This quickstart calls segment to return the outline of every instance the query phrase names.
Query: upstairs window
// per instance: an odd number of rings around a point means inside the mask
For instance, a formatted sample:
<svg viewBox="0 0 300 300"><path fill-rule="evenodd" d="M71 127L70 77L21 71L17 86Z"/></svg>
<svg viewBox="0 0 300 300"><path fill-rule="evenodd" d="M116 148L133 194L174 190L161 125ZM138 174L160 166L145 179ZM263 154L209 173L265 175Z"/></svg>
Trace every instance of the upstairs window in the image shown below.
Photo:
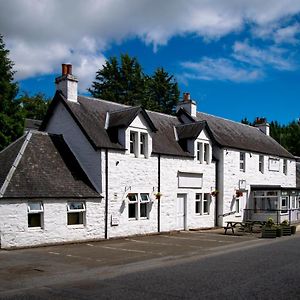
<svg viewBox="0 0 300 300"><path fill-rule="evenodd" d="M130 150L130 154L134 154L135 157L148 157L148 135L149 134L135 131L130 131L130 144L129 146Z"/></svg>
<svg viewBox="0 0 300 300"><path fill-rule="evenodd" d="M37 227L38 228L42 228L43 226L43 214L44 210L43 205L41 202L29 202L28 205L28 227L33 228Z"/></svg>
<svg viewBox="0 0 300 300"><path fill-rule="evenodd" d="M264 173L264 156L263 155L259 155L259 171L262 173Z"/></svg>
<svg viewBox="0 0 300 300"><path fill-rule="evenodd" d="M202 164L203 162L207 162L205 163L209 164L210 156L210 145L207 143L197 142L196 149L196 155L197 161L198 161Z"/></svg>
<svg viewBox="0 0 300 300"><path fill-rule="evenodd" d="M245 172L245 154L244 152L240 152L240 171Z"/></svg>
<svg viewBox="0 0 300 300"><path fill-rule="evenodd" d="M85 203L83 202L69 202L67 205L67 224L70 225L84 225L85 221L86 210Z"/></svg>
<svg viewBox="0 0 300 300"><path fill-rule="evenodd" d="M287 161L285 158L283 161L283 172L286 176L287 174Z"/></svg>
<svg viewBox="0 0 300 300"><path fill-rule="evenodd" d="M204 160L208 165L209 161L210 154L209 152L210 148L208 143L207 145L205 142L204 147Z"/></svg>
<svg viewBox="0 0 300 300"><path fill-rule="evenodd" d="M201 164L202 162L202 158L203 154L202 156L203 148L203 144L199 142L197 142L197 150L196 155L197 159Z"/></svg>

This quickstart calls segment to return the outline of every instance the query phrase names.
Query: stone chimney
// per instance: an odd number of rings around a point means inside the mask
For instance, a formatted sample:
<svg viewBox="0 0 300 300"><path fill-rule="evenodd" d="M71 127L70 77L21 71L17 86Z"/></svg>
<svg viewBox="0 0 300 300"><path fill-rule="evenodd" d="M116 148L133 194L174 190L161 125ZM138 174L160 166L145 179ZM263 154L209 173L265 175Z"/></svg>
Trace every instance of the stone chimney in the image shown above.
<svg viewBox="0 0 300 300"><path fill-rule="evenodd" d="M61 91L64 96L68 101L77 102L78 86L78 81L76 77L72 75L72 65L70 64L62 64L62 75L58 77L55 79L56 89L57 91Z"/></svg>
<svg viewBox="0 0 300 300"><path fill-rule="evenodd" d="M256 127L260 130L265 134L268 136L270 135L270 126L268 122L267 124L266 118L259 118L257 117L255 121L255 127Z"/></svg>
<svg viewBox="0 0 300 300"><path fill-rule="evenodd" d="M190 99L190 93L186 93L188 92L184 93L183 92L183 97L182 101L179 101L178 105L177 103L176 112L181 108L181 107L185 109L192 117L196 117L197 108L196 103L196 102Z"/></svg>

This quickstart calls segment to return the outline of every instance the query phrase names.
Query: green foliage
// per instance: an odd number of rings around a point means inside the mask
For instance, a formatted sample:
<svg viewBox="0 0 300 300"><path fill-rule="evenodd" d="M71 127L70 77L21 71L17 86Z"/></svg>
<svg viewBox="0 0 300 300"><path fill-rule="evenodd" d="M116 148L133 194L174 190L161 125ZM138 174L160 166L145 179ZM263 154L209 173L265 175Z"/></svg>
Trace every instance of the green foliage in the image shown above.
<svg viewBox="0 0 300 300"><path fill-rule="evenodd" d="M13 66L13 62L9 58L9 50L5 49L5 44L3 40L3 36L0 34L0 113L0 150L1 150L17 138L22 135L23 131L24 122L23 121L22 112L19 105L17 101L14 100L18 92L18 87L17 83L13 82L14 76Z"/></svg>
<svg viewBox="0 0 300 300"><path fill-rule="evenodd" d="M290 122L286 125L282 125L278 122L273 120L270 124L270 135L279 143L291 153L296 156L300 156L300 118L297 122L295 121ZM246 119L248 118L244 118L241 122L249 125L254 126L255 122L255 121L251 123Z"/></svg>
<svg viewBox="0 0 300 300"><path fill-rule="evenodd" d="M25 118L40 120L44 120L43 119L46 113L51 102L49 98L45 98L47 97L42 93L38 93L32 96L31 96L26 92L23 93L23 94L18 100L22 108L22 111Z"/></svg>
<svg viewBox="0 0 300 300"><path fill-rule="evenodd" d="M93 97L100 98L119 103L135 106L142 106L143 108L166 113L172 113L179 98L179 92L178 85L173 76L168 74L163 68L158 68L152 76L145 75L142 70L142 68L136 58L132 58L127 54L123 54L120 59L120 63L116 57L111 57L102 68L97 71L95 80L89 90Z"/></svg>

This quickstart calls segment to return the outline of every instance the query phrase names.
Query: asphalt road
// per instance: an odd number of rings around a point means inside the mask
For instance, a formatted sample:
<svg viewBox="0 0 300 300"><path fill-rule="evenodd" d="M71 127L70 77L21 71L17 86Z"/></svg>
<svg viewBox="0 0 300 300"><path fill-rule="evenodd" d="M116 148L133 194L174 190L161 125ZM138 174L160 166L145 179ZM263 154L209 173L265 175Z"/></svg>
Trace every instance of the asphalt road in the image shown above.
<svg viewBox="0 0 300 300"><path fill-rule="evenodd" d="M25 286L12 289L0 287L0 299L7 299L300 299L300 234L294 236L278 238L274 240L251 239L247 241L241 240L229 245L225 243L214 248L214 251L194 252L187 256L182 255L151 257L132 261L126 264L104 265L100 267L93 267L83 263L82 268L74 268L74 274L56 273L57 281L50 278L48 282L46 276L42 281L38 281L36 274L30 281L30 274ZM181 240L188 248L193 237L180 235L176 243ZM221 241L230 241L237 237L222 237ZM37 259L43 250L39 249L35 252ZM117 247L107 246L112 251ZM56 269L59 265L59 261L55 261ZM56 259L60 255L53 255ZM34 251L34 249L22 251ZM14 275L10 280L14 281ZM159 240L162 237L155 237ZM28 252L18 252L23 254Z"/></svg>

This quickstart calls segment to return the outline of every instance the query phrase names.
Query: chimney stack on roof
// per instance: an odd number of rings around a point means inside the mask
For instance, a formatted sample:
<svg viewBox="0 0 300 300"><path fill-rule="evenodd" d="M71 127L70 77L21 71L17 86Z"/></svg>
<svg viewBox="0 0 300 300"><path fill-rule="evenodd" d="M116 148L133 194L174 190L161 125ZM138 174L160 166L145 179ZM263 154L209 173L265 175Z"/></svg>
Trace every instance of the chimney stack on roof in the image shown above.
<svg viewBox="0 0 300 300"><path fill-rule="evenodd" d="M261 118L257 117L255 121L255 127L256 127L261 131L268 136L270 135L270 127L269 122L268 124L266 118Z"/></svg>
<svg viewBox="0 0 300 300"><path fill-rule="evenodd" d="M179 101L177 105L176 110L177 111L181 108L185 109L192 117L196 117L197 108L196 103L195 101L191 100L189 92L185 92L184 94L183 92L183 97L182 101Z"/></svg>
<svg viewBox="0 0 300 300"><path fill-rule="evenodd" d="M76 77L72 75L72 65L70 64L62 64L62 75L56 78L55 81L56 86L56 90L61 92L66 99L66 100L74 102L77 102L78 88L78 81Z"/></svg>

